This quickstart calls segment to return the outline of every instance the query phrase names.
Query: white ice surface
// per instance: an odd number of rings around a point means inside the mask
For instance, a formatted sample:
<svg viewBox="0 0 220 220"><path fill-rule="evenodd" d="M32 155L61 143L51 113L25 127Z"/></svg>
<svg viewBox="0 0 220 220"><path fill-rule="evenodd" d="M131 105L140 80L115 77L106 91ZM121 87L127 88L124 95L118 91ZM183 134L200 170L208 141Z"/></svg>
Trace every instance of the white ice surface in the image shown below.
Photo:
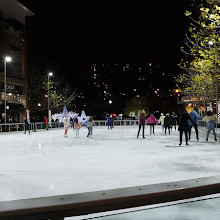
<svg viewBox="0 0 220 220"><path fill-rule="evenodd" d="M220 174L220 147L219 142L214 142L214 138L210 135L209 142L205 142L205 133L200 130L200 142L195 141L195 134L193 130L190 146L186 147L184 141L182 147L178 147L179 139L179 133L174 131L170 135L162 133L160 126L156 126L155 135L149 135L149 126L146 127L146 135L144 140L142 137L136 138L138 126L128 127L117 127L108 131L106 127L94 127L93 132L94 138L90 139L86 138L87 130L84 126L80 131L80 137L76 139L74 131L69 129L68 138L64 138L64 129L61 128L52 130L32 132L31 134L16 133L0 134L0 201L2 201L58 195L118 188L159 183L211 176Z"/></svg>

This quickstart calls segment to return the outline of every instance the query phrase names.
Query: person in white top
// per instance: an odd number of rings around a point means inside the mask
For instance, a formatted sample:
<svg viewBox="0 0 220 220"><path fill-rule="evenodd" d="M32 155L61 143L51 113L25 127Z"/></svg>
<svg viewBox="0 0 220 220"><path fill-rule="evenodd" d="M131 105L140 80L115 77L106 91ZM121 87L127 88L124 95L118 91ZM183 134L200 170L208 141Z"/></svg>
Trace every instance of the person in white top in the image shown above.
<svg viewBox="0 0 220 220"><path fill-rule="evenodd" d="M202 120L206 122L207 124L207 130L206 141L208 141L209 134L212 130L214 136L214 140L217 141L217 138L215 130L215 123L217 122L217 118L216 115L214 115L212 111L207 111L206 115L204 116Z"/></svg>
<svg viewBox="0 0 220 220"><path fill-rule="evenodd" d="M161 113L161 115L159 119L158 124L161 124L162 128L162 133L164 130L164 121L165 117L163 113Z"/></svg>

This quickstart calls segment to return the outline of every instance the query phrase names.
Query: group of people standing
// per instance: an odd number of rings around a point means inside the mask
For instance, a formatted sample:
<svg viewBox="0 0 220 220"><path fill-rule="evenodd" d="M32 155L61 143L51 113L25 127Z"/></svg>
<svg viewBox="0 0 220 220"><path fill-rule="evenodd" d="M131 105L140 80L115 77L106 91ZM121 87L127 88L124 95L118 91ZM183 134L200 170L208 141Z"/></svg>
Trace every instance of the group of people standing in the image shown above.
<svg viewBox="0 0 220 220"><path fill-rule="evenodd" d="M155 118L153 114L150 115L147 119L146 121L146 117L145 112L143 109L140 113L139 118L139 127L137 137L138 138L140 133L141 127L142 129L142 133L143 131L142 135L144 139L145 137L144 133L145 127L145 123L147 122L150 126L150 134L154 133L153 134L155 135L154 131L154 127L158 122L156 118Z"/></svg>
<svg viewBox="0 0 220 220"><path fill-rule="evenodd" d="M177 122L177 116L173 111L171 115L168 113L166 113L166 117L162 112L158 122L159 123L162 125L162 132L166 131L165 132L165 134L166 134L168 130L169 135L171 131L174 126L174 128L176 132Z"/></svg>
<svg viewBox="0 0 220 220"><path fill-rule="evenodd" d="M185 139L186 145L189 145L188 141L191 139L191 131L193 127L194 127L196 134L196 139L199 140L199 136L198 127L199 120L204 120L207 124L207 128L206 141L208 141L208 138L211 131L212 131L214 136L214 140L217 141L217 139L215 129L215 122L217 122L217 118L213 113L212 111L207 111L206 115L202 118L197 112L198 110L199 109L195 108L189 113L185 110L183 110L178 119L177 115L174 112L170 114L168 113L167 112L166 117L162 112L158 122L157 120L152 113L146 120L146 115L144 110L141 111L139 115L139 127L137 137L138 138L142 127L142 135L144 139L145 137L144 132L146 123L150 125L150 134L155 134L154 131L154 125L159 124L163 125L162 126L162 132L169 133L169 135L172 130L173 127L176 132L176 129L178 125L179 137L179 146L182 146L183 134L185 134Z"/></svg>
<svg viewBox="0 0 220 220"><path fill-rule="evenodd" d="M79 131L82 126L79 121L77 117L75 116L74 118L70 118L70 122L69 124L68 117L64 117L64 127L65 131L64 133L64 137L68 137L67 135L69 127L71 127L74 129L72 130L76 132L76 137L79 137ZM92 116L87 120L86 121L86 127L88 128L88 132L87 137L93 137L92 135L93 131L93 127L95 124L95 123Z"/></svg>

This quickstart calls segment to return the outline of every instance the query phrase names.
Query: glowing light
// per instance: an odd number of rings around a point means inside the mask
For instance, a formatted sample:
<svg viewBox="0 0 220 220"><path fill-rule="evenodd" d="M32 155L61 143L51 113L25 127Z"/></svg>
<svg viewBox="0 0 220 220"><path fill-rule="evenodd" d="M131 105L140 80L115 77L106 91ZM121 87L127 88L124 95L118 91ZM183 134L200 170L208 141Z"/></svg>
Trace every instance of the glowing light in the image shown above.
<svg viewBox="0 0 220 220"><path fill-rule="evenodd" d="M6 57L5 58L6 63L7 62L11 62L12 60L12 58L8 56Z"/></svg>
<svg viewBox="0 0 220 220"><path fill-rule="evenodd" d="M210 45L213 45L214 43L214 42L210 40L211 41L208 41L209 46Z"/></svg>
<svg viewBox="0 0 220 220"><path fill-rule="evenodd" d="M51 72L47 75L52 76L53 76L53 73Z"/></svg>

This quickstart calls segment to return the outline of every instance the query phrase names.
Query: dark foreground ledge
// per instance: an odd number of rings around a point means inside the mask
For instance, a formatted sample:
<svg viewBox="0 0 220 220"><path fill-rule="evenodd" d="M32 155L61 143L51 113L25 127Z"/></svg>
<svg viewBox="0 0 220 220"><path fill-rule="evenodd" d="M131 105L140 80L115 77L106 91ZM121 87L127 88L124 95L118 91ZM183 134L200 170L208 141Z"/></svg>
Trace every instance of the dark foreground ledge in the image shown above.
<svg viewBox="0 0 220 220"><path fill-rule="evenodd" d="M76 216L107 211L129 208L153 204L175 201L179 200L220 193L220 176L213 176L211 177L199 178L195 179L173 182L149 185L108 190L83 193L56 196L37 198L8 201L0 202L0 220L12 220L53 219L64 219L64 217Z"/></svg>

